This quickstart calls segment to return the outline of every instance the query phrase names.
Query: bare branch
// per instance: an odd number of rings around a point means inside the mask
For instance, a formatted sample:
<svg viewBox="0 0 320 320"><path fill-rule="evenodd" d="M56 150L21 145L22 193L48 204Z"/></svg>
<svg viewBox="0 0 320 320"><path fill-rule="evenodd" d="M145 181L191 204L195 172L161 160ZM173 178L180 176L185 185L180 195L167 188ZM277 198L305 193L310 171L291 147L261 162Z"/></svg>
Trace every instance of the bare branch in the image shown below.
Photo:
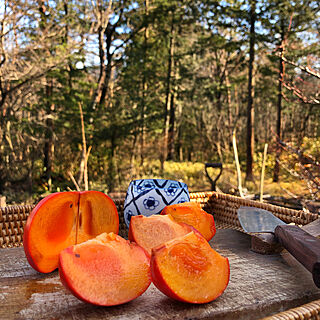
<svg viewBox="0 0 320 320"><path fill-rule="evenodd" d="M242 190L242 186L241 171L239 161L238 153L237 149L236 136L235 130L234 129L232 138L234 153L235 161L236 165L238 181L238 187L239 193L242 198L244 198L244 195Z"/></svg>
<svg viewBox="0 0 320 320"><path fill-rule="evenodd" d="M316 105L320 105L320 100L319 100L316 98L311 97L311 98L306 97L302 91L295 86L292 85L284 81L282 81L283 84L285 88L292 92L293 92L294 95L298 97L301 102L308 104Z"/></svg>
<svg viewBox="0 0 320 320"><path fill-rule="evenodd" d="M67 172L70 178L74 184L76 188L77 191L81 191L81 190L75 179L70 171Z"/></svg>
<svg viewBox="0 0 320 320"><path fill-rule="evenodd" d="M298 68L302 71L303 71L310 75L319 79L320 79L320 73L312 70L308 67L302 66L294 62L287 59L287 58L283 56L282 57L280 53L276 53L277 56L282 58L283 61L293 66Z"/></svg>

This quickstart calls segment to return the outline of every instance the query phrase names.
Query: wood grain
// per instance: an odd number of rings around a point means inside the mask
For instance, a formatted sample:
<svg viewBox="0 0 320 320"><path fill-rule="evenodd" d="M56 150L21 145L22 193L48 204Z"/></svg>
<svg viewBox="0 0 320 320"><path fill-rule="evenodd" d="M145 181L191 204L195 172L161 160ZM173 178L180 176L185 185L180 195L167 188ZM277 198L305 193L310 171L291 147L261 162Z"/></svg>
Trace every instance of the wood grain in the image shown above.
<svg viewBox="0 0 320 320"><path fill-rule="evenodd" d="M303 230L307 232L316 237L320 237L320 218L310 223L303 226L302 227Z"/></svg>
<svg viewBox="0 0 320 320"><path fill-rule="evenodd" d="M229 258L231 273L229 286L223 294L216 300L206 305L194 305L177 302L166 297L152 285L142 296L124 305L113 307L98 307L83 303L66 291L61 284L57 271L46 275L38 273L31 268L25 258L23 248L0 249L0 320L45 319L71 319L75 320L116 319L158 319L162 320L181 319L258 319L320 298L320 291L313 283L311 274L304 269L294 264L289 264L280 254L268 255L261 255L250 251L250 236L234 230L217 230L216 235L210 243L219 253Z"/></svg>
<svg viewBox="0 0 320 320"><path fill-rule="evenodd" d="M278 240L283 247L287 249L290 253L312 273L314 281L316 286L320 288L320 239L314 237L299 227L294 225L278 225L275 230L275 235Z"/></svg>

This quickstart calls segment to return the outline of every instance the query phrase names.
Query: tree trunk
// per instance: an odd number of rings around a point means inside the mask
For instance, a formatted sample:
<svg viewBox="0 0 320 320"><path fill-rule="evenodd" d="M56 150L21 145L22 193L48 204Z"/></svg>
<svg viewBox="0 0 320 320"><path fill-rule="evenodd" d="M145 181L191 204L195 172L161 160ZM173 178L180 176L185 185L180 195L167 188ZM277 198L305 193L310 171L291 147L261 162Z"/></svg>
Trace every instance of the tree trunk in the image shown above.
<svg viewBox="0 0 320 320"><path fill-rule="evenodd" d="M232 141L233 120L232 103L231 90L231 86L229 78L229 73L227 67L226 68L225 76L227 91L227 102L228 108L227 112L228 124L228 141ZM228 154L229 152L229 146L230 146L227 142L226 146ZM234 116L236 116L235 113Z"/></svg>
<svg viewBox="0 0 320 320"><path fill-rule="evenodd" d="M100 60L99 69L99 75L97 88L94 99L92 108L93 110L100 104L102 93L103 87L105 80L106 76L105 59L106 55L105 54L104 35L105 29L101 26L99 26L98 31L99 52L99 62Z"/></svg>
<svg viewBox="0 0 320 320"><path fill-rule="evenodd" d="M4 46L4 37L3 35L5 31L5 19L1 19L0 30L1 34L0 41L0 49L1 53L0 60L0 144L2 147L4 138L5 130L3 130L5 124L6 108L5 104L8 93L7 87L2 79L2 71L1 69L3 64L5 64L7 58L5 53ZM4 153L3 148L0 148L0 194L4 189L4 185L6 180L5 167Z"/></svg>
<svg viewBox="0 0 320 320"><path fill-rule="evenodd" d="M45 173L45 179L47 180L49 192L50 190L51 192L52 180L53 162L54 154L53 131L54 133L53 112L55 107L51 100L53 92L53 80L46 78L47 83L45 88L46 90L46 100L47 98L46 107L46 116L47 116L45 133L44 156L43 162ZM40 29L45 30L47 22L46 9L46 3L42 0L39 3L39 10L41 19L40 22ZM48 49L48 56L52 55Z"/></svg>
<svg viewBox="0 0 320 320"><path fill-rule="evenodd" d="M255 28L256 12L255 14L256 6L256 0L252 0L250 4L250 40L249 59L248 82L248 93L247 116L247 151L246 174L246 181L253 181L253 165L254 143L254 106L253 102L254 90L254 75L253 75L255 51Z"/></svg>
<svg viewBox="0 0 320 320"><path fill-rule="evenodd" d="M107 176L108 178L107 183L109 191L109 192L113 192L115 188L116 182L116 162L115 155L116 147L115 136L114 132L111 136L111 152L110 157L108 163L108 172Z"/></svg>
<svg viewBox="0 0 320 320"><path fill-rule="evenodd" d="M173 91L171 94L170 104L169 119L168 139L168 155L167 159L170 160L174 160L175 158L174 145L175 145L174 141L175 127L175 95Z"/></svg>
<svg viewBox="0 0 320 320"><path fill-rule="evenodd" d="M4 132L6 131L3 130L5 123L5 116L6 114L5 103L7 95L7 91L4 84L2 80L2 73L1 68L0 71L0 145L3 145L4 136ZM4 153L3 148L0 148L0 193L3 192L4 188L4 184L6 179L5 168ZM0 58L1 59L0 64L0 68L2 67L2 64L4 64L6 60L6 57L4 53L3 54ZM2 52L4 47L3 38L5 37L0 37L1 50ZM4 30L4 20L3 18L1 25L1 34L3 34Z"/></svg>
<svg viewBox="0 0 320 320"><path fill-rule="evenodd" d="M107 64L105 67L105 73L104 82L102 85L101 93L99 103L97 104L104 105L105 105L105 100L109 93L110 87L110 81L112 81L112 67L113 53L111 53L112 39L112 38L115 31L114 25L112 28L109 24L105 32L106 38L106 52Z"/></svg>
<svg viewBox="0 0 320 320"><path fill-rule="evenodd" d="M164 113L164 121L163 136L163 140L162 151L160 157L160 158L161 165L160 170L162 174L164 170L164 162L167 158L168 150L168 142L169 120L169 110L171 90L171 81L173 65L173 57L174 41L173 37L174 27L174 23L173 12L172 14L171 27L171 31L170 33L168 53L169 53L168 60L168 64L166 84L166 95Z"/></svg>
<svg viewBox="0 0 320 320"><path fill-rule="evenodd" d="M138 129L134 131L133 139L130 155L130 174L133 175L132 172L132 168L134 168L135 153L137 141L137 137L138 133L137 134Z"/></svg>
<svg viewBox="0 0 320 320"><path fill-rule="evenodd" d="M147 53L148 38L149 34L148 33L148 27L146 26L144 30L144 66L142 82L142 95L141 110L140 133L141 134L140 139L140 164L142 167L144 163L145 131L145 122L146 102L146 95L148 88L146 76L147 65L146 58L147 60L148 51ZM149 0L145 0L145 15L148 16Z"/></svg>
<svg viewBox="0 0 320 320"><path fill-rule="evenodd" d="M182 162L183 160L183 156L182 139L182 130L181 126L182 125L178 126L177 131L177 141L176 150L177 156L179 161Z"/></svg>
<svg viewBox="0 0 320 320"><path fill-rule="evenodd" d="M104 101L106 93L106 84L108 84L108 71L110 77L111 73L111 65L106 67L105 61L107 57L109 63L108 51L110 55L108 48L110 49L111 42L111 38L114 28L110 28L109 21L109 16L111 12L112 4L112 0L108 0L108 7L105 9L103 8L103 4L98 1L95 10L97 20L98 28L98 35L99 57L99 75L97 84L97 88L93 99L92 106L93 110ZM105 34L107 38L105 43ZM111 30L111 35L109 34Z"/></svg>
<svg viewBox="0 0 320 320"><path fill-rule="evenodd" d="M284 62L282 57L283 57L285 33L284 24L282 21L281 26L281 40L280 51L279 66L278 89L277 115L276 131L277 137L280 141L282 138L281 130L282 116L282 83L284 75ZM280 143L277 142L276 149L276 153L274 169L273 176L273 182L278 182L279 180L280 164L281 147Z"/></svg>
<svg viewBox="0 0 320 320"><path fill-rule="evenodd" d="M145 113L146 109L145 102L146 104L145 98L146 100L147 85L146 81L145 76L143 76L142 91L142 101L141 105L140 124L140 165L143 166L144 164L144 157L145 139Z"/></svg>
<svg viewBox="0 0 320 320"><path fill-rule="evenodd" d="M0 122L2 119L3 114L2 110L7 96L7 91L5 87L5 83L3 82L2 67L5 63L7 59L7 57L4 46L4 42L5 24L5 19L2 19L0 23L0 50L1 54L0 55ZM0 123L1 126L3 124L1 123ZM0 125L0 129L1 131L1 127Z"/></svg>
<svg viewBox="0 0 320 320"><path fill-rule="evenodd" d="M53 161L54 155L54 146L53 135L54 129L53 114L52 114L55 108L55 104L51 103L50 98L52 97L53 85L52 80L51 83L46 85L46 95L49 100L47 103L47 109L46 113L48 118L47 117L46 124L45 142L44 149L44 160L45 176L48 184L48 188L51 192L52 182Z"/></svg>
<svg viewBox="0 0 320 320"><path fill-rule="evenodd" d="M304 137L308 134L307 129L308 125L314 105L309 105L308 108L309 109L305 108L306 113L305 115L301 120L301 125L300 123L301 130L300 128L300 133L298 133L298 144L299 148L300 146L303 142L303 137Z"/></svg>
<svg viewBox="0 0 320 320"><path fill-rule="evenodd" d="M72 87L72 74L73 68L72 63L70 58L68 58L69 61L67 69L68 73L68 94L71 95ZM70 24L66 23L65 28L64 43L65 41L66 46L68 46L69 40L69 25ZM64 0L64 12L66 20L68 19L69 14L69 10L68 1L66 0Z"/></svg>

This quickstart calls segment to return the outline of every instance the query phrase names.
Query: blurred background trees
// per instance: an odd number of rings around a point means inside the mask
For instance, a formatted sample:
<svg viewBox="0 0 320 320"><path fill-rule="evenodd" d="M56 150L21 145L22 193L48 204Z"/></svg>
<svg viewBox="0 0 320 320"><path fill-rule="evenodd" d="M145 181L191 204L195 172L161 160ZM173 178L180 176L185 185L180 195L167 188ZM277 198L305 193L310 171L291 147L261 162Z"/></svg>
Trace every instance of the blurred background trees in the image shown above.
<svg viewBox="0 0 320 320"><path fill-rule="evenodd" d="M260 0L222 1L128 0L60 1L5 0L0 9L0 193L20 192L32 194L74 188L68 175L69 171L82 184L83 149L79 103L83 110L86 144L90 151L88 166L90 187L108 191L125 190L130 180L145 175L162 176L166 174L165 165L171 163L199 163L218 161L228 165L233 163L232 134L236 132L241 164L248 180L256 180L259 167L259 158L265 143L269 144L270 161L267 172L276 182L293 169L293 157L287 157L279 140L297 150L302 151L315 158L319 157L320 110L319 85L319 9L316 1L268 1Z"/></svg>

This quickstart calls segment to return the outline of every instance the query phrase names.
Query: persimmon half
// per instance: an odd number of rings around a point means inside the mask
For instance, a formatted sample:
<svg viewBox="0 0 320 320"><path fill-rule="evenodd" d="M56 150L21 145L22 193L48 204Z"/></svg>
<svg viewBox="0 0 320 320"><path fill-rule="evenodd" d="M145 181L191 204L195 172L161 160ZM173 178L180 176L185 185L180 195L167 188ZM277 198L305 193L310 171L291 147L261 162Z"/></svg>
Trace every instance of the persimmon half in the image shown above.
<svg viewBox="0 0 320 320"><path fill-rule="evenodd" d="M103 233L97 237L77 245L71 246L61 251L59 258L59 272L61 280L65 287L74 295L81 300L95 305L108 306L118 305L132 300L144 293L151 283L150 260L144 249L133 242L128 241L113 233Z"/></svg>
<svg viewBox="0 0 320 320"><path fill-rule="evenodd" d="M129 240L133 241L142 247L151 255L152 248L157 246L163 243L186 234L194 230L191 226L183 223L179 223L174 220L171 215L152 215L148 217L141 215L131 217L128 235Z"/></svg>
<svg viewBox="0 0 320 320"><path fill-rule="evenodd" d="M180 301L191 303L199 304L211 302L220 296L224 291L229 283L230 271L229 263L228 259L222 256L217 252L211 248L209 244L199 233L192 232L179 238L174 239L164 244L152 249L151 261L150 262L152 280L156 287L167 296Z"/></svg>
<svg viewBox="0 0 320 320"><path fill-rule="evenodd" d="M212 239L216 232L215 224L214 220L213 215L209 214L201 208L200 204L193 202L187 202L183 203L169 205L162 210L161 215L165 215L169 214L178 222L182 222L188 224L192 226L202 234L207 241Z"/></svg>
<svg viewBox="0 0 320 320"><path fill-rule="evenodd" d="M95 237L104 232L111 232L118 233L119 227L119 219L117 209L112 199L102 192L94 191L85 191L81 192L60 192L51 194L40 201L32 211L27 220L24 230L23 243L26 256L29 263L36 270L43 273L50 273L58 267L58 260L60 251L71 245L79 243Z"/></svg>

